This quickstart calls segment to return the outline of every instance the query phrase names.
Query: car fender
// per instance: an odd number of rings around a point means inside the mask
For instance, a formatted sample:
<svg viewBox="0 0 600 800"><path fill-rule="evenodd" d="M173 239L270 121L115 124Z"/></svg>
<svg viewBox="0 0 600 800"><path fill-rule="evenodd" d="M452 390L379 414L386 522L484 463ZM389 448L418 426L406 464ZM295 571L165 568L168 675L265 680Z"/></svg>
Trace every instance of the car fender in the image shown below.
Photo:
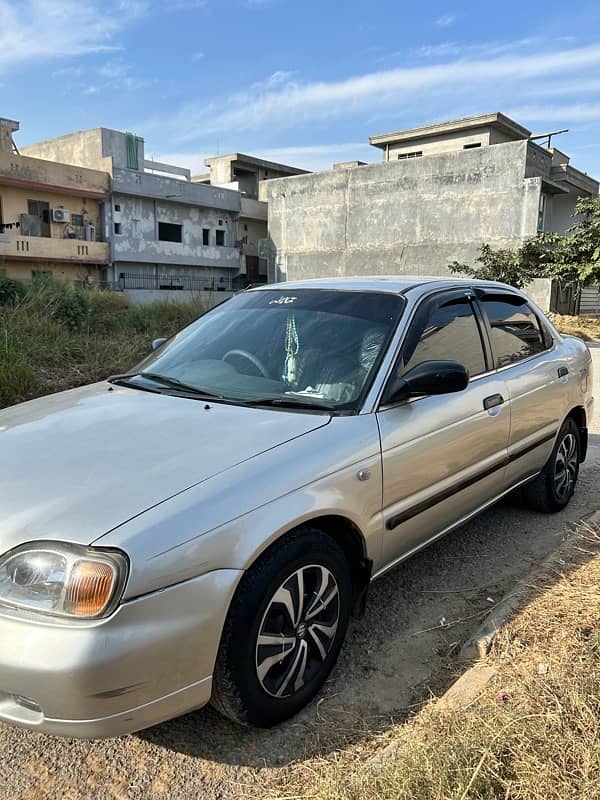
<svg viewBox="0 0 600 800"><path fill-rule="evenodd" d="M322 516L343 516L362 533L367 554L377 568L381 565L383 528L381 515L382 497L381 447L376 419L373 414L334 417L330 423L247 461L146 511L96 540L95 546L121 548L129 556L131 569L124 597L128 599L176 584L216 569L247 569L269 545L293 528Z"/></svg>

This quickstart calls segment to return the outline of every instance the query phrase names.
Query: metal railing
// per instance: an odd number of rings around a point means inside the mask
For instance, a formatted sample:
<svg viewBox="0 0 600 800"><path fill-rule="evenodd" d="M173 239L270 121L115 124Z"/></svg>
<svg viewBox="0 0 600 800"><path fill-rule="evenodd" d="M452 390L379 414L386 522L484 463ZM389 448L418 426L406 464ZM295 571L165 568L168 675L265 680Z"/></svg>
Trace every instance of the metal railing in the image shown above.
<svg viewBox="0 0 600 800"><path fill-rule="evenodd" d="M232 281L230 277L221 276L217 277L199 277L184 275L162 274L155 275L134 273L120 273L116 286L122 290L131 289L164 290L171 291L232 291Z"/></svg>

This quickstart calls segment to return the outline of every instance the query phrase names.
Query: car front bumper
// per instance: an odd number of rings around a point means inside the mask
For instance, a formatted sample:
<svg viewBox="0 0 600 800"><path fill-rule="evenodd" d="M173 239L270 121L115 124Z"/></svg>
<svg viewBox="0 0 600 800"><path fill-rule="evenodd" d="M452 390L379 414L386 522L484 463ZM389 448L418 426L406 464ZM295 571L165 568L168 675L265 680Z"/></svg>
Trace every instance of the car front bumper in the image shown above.
<svg viewBox="0 0 600 800"><path fill-rule="evenodd" d="M213 670L222 629L232 596L242 573L237 570L217 570L181 584L124 603L107 619L86 623L27 616L3 608L0 612L0 721L62 736L89 738L116 736L145 728L200 707L210 700Z"/></svg>

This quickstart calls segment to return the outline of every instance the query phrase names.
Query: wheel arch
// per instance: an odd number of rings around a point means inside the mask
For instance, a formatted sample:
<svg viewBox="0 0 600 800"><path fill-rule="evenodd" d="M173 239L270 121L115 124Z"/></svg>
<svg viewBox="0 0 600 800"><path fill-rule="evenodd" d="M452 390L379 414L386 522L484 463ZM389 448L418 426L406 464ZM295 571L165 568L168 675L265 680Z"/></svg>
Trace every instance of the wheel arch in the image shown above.
<svg viewBox="0 0 600 800"><path fill-rule="evenodd" d="M580 436L580 463L584 462L586 458L588 447L588 438L587 419L585 410L583 406L576 406L570 410L565 419L572 419L578 428Z"/></svg>
<svg viewBox="0 0 600 800"><path fill-rule="evenodd" d="M287 536L304 528L310 528L318 530L333 539L343 552L349 565L352 582L353 596L352 608L354 616L360 616L364 611L369 586L372 573L373 561L368 557L365 537L359 527L350 519L340 514L324 514L314 517L310 517L282 532L257 558L262 558L272 547Z"/></svg>

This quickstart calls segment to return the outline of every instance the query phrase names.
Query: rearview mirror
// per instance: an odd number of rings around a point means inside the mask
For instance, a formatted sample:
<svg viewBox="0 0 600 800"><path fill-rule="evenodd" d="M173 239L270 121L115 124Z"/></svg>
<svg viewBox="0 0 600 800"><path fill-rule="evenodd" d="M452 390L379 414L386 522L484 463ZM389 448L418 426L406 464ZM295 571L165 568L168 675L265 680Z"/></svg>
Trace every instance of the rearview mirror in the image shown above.
<svg viewBox="0 0 600 800"><path fill-rule="evenodd" d="M167 341L167 337L162 337L164 338L157 338L152 341L152 349L153 351L158 349L159 348Z"/></svg>
<svg viewBox="0 0 600 800"><path fill-rule="evenodd" d="M463 391L468 386L469 374L466 368L460 362L440 360L422 362L403 375L391 381L387 388L382 401L382 405L390 405L412 397L438 395Z"/></svg>

